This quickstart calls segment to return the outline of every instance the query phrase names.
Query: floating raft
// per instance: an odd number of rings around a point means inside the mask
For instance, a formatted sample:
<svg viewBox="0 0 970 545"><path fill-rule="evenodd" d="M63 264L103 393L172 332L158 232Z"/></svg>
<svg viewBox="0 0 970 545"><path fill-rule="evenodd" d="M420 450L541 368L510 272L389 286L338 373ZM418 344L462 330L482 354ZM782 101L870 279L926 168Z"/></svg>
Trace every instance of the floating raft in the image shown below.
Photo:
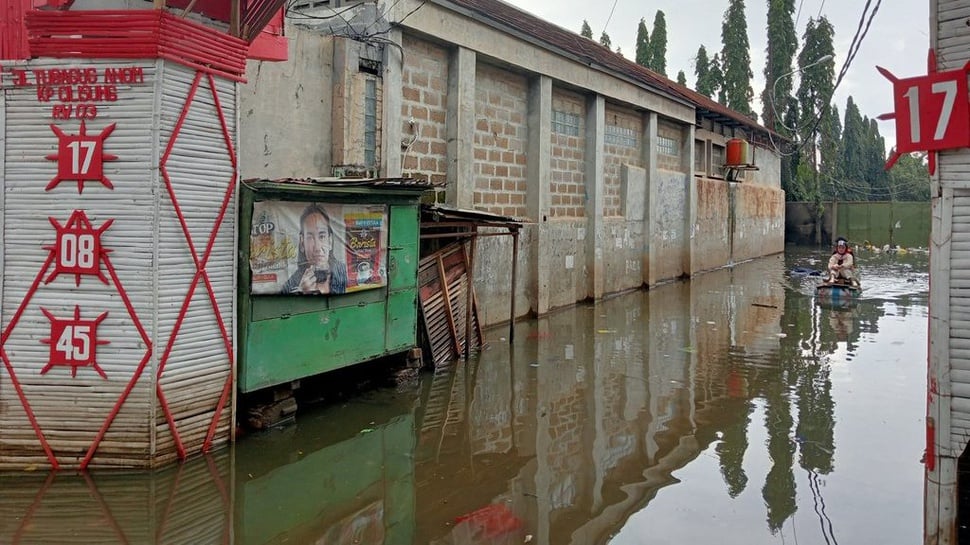
<svg viewBox="0 0 970 545"><path fill-rule="evenodd" d="M817 297L825 297L834 299L839 298L854 298L859 296L862 290L860 285L842 281L829 282L823 281L816 286L816 293Z"/></svg>

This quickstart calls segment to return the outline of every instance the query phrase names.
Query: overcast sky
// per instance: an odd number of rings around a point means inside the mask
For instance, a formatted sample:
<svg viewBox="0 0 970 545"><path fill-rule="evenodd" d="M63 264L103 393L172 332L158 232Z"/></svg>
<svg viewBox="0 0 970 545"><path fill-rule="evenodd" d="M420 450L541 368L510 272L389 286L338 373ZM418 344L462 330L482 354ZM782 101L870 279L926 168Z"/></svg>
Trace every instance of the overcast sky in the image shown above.
<svg viewBox="0 0 970 545"><path fill-rule="evenodd" d="M721 49L721 25L729 0L615 0L615 8L612 1L568 0L504 0L549 21L577 33L586 18L597 41L604 28L609 35L614 49L619 46L627 59L634 59L637 27L641 18L645 19L648 31L652 32L656 10L664 11L667 27L667 76L675 80L678 71L683 69L690 87L694 86L694 58L700 45L704 45L711 56ZM835 96L834 102L843 117L847 98L851 95L863 114L871 118L892 111L892 88L888 80L876 71L876 65L882 66L900 78L926 74L926 59L929 46L929 0L883 0L868 32ZM799 47L807 20L824 14L835 28L836 74L840 72L867 0L796 0ZM755 99L754 109L760 116L762 111L758 98L763 88L766 40L767 0L745 0ZM891 121L879 121L880 133L887 139L887 150L895 143L895 124Z"/></svg>

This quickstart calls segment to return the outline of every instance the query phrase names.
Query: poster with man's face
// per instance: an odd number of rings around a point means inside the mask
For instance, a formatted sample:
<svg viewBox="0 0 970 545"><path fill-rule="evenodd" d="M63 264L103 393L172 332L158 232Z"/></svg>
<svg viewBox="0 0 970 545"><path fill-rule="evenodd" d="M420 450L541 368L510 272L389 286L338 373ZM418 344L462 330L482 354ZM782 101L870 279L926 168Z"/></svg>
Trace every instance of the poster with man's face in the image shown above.
<svg viewBox="0 0 970 545"><path fill-rule="evenodd" d="M386 258L388 217L386 205L353 205L312 202L260 201L254 203L250 244L251 294L284 294L317 295L339 294L386 286Z"/></svg>

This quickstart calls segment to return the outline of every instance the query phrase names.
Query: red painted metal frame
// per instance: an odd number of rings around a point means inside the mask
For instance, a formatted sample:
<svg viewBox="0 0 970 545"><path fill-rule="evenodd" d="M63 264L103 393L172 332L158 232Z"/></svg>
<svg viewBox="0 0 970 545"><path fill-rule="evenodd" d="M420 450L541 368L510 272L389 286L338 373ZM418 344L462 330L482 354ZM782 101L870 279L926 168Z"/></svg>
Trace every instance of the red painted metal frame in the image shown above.
<svg viewBox="0 0 970 545"><path fill-rule="evenodd" d="M29 52L26 32L24 26L24 13L31 8L31 0L0 0L0 60L18 60L28 58Z"/></svg>
<svg viewBox="0 0 970 545"><path fill-rule="evenodd" d="M5 349L7 341L23 314L28 304L38 289L44 277L56 259L56 249L50 247L47 259L0 338L0 356L10 376L11 381L37 437L53 469L59 469L59 464L39 424L16 374L11 361ZM99 257L103 261L111 279L146 347L146 352L123 392L113 407L93 441L80 465L80 469L86 469L92 459L105 435L139 379L143 373L153 351L152 342L141 323L133 306L105 250L104 249Z"/></svg>
<svg viewBox="0 0 970 545"><path fill-rule="evenodd" d="M140 58L163 58L205 72L218 75L236 81L243 81L249 45L246 41L160 10L97 10L93 11L31 11L25 16L31 57L74 58Z"/></svg>
<svg viewBox="0 0 970 545"><path fill-rule="evenodd" d="M188 456L161 384L161 379L194 294L200 281L204 281L214 315L221 333L228 358L229 372L219 399L202 448L203 453L208 452L222 413L232 389L235 364L231 340L227 330L206 268L214 246L216 237L234 194L238 168L236 155L213 76L199 71L196 75L187 96L180 116L176 123L159 165L168 193L196 268L196 272L181 306L170 336L160 359L156 379L156 393L173 437L179 457L183 459ZM176 195L167 168L167 164L196 95L203 77L207 77L207 82L218 114L225 145L233 168L232 176L228 183L219 212L210 232L204 252L200 257L181 206Z"/></svg>

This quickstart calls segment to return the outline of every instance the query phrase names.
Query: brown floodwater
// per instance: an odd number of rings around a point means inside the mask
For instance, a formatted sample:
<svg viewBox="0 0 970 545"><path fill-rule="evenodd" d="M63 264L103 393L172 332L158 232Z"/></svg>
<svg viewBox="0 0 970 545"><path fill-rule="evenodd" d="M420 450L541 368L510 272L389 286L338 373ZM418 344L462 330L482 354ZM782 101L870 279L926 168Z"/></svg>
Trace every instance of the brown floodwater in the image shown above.
<svg viewBox="0 0 970 545"><path fill-rule="evenodd" d="M0 544L218 543L223 544L577 544L909 544L922 542L923 452L928 308L928 255L920 251L891 254L859 253L864 291L858 300L823 301L814 296L816 277L800 273L825 266L815 249L789 248L786 253L662 286L564 310L516 324L514 344L507 343L507 327L487 330L488 347L468 361L409 377L404 374L333 393L333 381L360 379L335 373L322 403L304 405L294 424L244 436L232 449L157 471L0 475Z"/></svg>

